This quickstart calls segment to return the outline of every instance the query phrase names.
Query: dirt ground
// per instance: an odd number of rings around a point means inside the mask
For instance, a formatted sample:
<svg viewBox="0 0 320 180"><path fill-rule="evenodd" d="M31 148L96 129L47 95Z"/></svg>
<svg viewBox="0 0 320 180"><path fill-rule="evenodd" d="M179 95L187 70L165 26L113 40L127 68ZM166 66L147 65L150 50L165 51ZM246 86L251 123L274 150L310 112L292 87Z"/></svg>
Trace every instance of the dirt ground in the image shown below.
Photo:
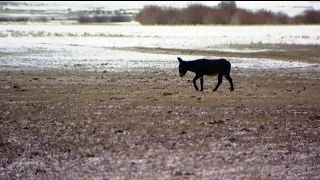
<svg viewBox="0 0 320 180"><path fill-rule="evenodd" d="M30 70L1 71L0 76L0 115L0 156L1 160L0 179L309 179L320 179L320 72L319 67L309 68L253 70L233 68L231 73L235 86L235 91L229 92L229 84L225 79L217 91L212 91L217 81L216 77L204 76L204 92L196 92L191 81L195 74L188 72L185 77L180 78L177 69L146 69L121 71Z"/></svg>

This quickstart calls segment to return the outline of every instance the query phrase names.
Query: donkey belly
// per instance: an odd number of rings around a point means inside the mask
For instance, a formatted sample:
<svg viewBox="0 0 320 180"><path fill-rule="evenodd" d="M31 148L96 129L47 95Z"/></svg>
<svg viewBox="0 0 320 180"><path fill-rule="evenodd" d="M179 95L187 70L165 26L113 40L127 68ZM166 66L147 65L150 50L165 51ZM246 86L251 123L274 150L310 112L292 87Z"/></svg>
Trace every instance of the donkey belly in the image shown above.
<svg viewBox="0 0 320 180"><path fill-rule="evenodd" d="M206 74L204 75L211 76L215 76L219 74L220 73L209 73L211 74Z"/></svg>

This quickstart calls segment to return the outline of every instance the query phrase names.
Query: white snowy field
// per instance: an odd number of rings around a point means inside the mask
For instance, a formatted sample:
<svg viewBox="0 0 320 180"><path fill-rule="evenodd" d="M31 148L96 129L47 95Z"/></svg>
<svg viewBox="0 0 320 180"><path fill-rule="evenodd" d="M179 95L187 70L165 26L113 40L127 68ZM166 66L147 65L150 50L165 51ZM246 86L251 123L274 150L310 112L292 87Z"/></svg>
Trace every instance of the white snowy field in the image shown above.
<svg viewBox="0 0 320 180"><path fill-rule="evenodd" d="M106 70L111 69L146 68L172 68L177 66L177 62L176 57L181 54L172 55L132 52L125 50L114 50L113 47L120 48L136 47L151 48L203 50L235 51L240 52L249 50L231 49L227 45L256 44L307 44L320 45L320 25L290 26L287 25L283 26L142 26L134 23L107 25L72 25L50 24L2 24L0 27L0 69L15 68L73 68ZM233 64L233 66L241 68L273 68L300 67L313 66L311 64L296 62L287 62L270 59L228 58ZM191 56L183 56L184 59L194 59L203 57ZM268 49L262 49L249 51L268 51ZM219 57L209 57L212 58L221 58Z"/></svg>

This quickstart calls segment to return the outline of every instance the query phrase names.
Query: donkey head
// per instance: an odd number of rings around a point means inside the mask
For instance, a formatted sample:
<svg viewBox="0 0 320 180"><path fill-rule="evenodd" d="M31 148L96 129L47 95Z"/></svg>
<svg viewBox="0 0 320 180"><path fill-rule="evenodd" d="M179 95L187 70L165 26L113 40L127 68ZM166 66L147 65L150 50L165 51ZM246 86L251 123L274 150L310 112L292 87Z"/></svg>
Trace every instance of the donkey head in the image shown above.
<svg viewBox="0 0 320 180"><path fill-rule="evenodd" d="M186 68L183 60L179 57L177 57L178 61L180 62L179 67L179 71L180 77L183 77L187 72L187 68Z"/></svg>

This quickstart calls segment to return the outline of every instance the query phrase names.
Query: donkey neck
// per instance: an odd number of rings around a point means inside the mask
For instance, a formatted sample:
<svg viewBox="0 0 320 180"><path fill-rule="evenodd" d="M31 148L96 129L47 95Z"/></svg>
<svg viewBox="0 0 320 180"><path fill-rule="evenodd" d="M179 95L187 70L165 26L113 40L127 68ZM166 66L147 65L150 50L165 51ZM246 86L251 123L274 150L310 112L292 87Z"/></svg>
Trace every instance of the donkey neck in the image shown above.
<svg viewBox="0 0 320 180"><path fill-rule="evenodd" d="M201 63L199 63L199 60L193 60L191 61L187 61L185 62L185 66L187 69L188 70L193 72L197 72L196 73L201 69L206 68L204 67L205 65ZM202 60L201 58L200 62Z"/></svg>

